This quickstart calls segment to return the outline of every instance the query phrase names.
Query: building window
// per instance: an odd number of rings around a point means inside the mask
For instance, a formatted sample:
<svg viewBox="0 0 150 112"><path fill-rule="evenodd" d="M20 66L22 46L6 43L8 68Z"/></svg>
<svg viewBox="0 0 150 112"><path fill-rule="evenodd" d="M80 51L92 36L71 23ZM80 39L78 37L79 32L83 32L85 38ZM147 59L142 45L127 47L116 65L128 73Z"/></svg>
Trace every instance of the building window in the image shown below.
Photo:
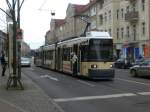
<svg viewBox="0 0 150 112"><path fill-rule="evenodd" d="M145 22L143 22L142 25L142 32L144 36L145 34Z"/></svg>
<svg viewBox="0 0 150 112"><path fill-rule="evenodd" d="M142 11L146 10L145 9L145 0L142 0Z"/></svg>
<svg viewBox="0 0 150 112"><path fill-rule="evenodd" d="M121 28L121 36L123 39L124 35L124 28Z"/></svg>
<svg viewBox="0 0 150 112"><path fill-rule="evenodd" d="M129 12L129 6L126 7L126 12Z"/></svg>
<svg viewBox="0 0 150 112"><path fill-rule="evenodd" d="M127 26L126 31L127 31L127 35L126 35L129 39L130 35L130 31L129 26Z"/></svg>
<svg viewBox="0 0 150 112"><path fill-rule="evenodd" d="M105 23L107 20L107 13L105 13Z"/></svg>
<svg viewBox="0 0 150 112"><path fill-rule="evenodd" d="M100 1L99 8L102 9L103 8L103 4L105 3L101 2Z"/></svg>
<svg viewBox="0 0 150 112"><path fill-rule="evenodd" d="M124 11L125 10L121 9L121 14L123 20L124 17Z"/></svg>
<svg viewBox="0 0 150 112"><path fill-rule="evenodd" d="M137 4L133 3L133 9L134 13L136 10L136 5Z"/></svg>
<svg viewBox="0 0 150 112"><path fill-rule="evenodd" d="M117 28L117 39L119 39L119 28Z"/></svg>
<svg viewBox="0 0 150 112"><path fill-rule="evenodd" d="M100 24L101 25L103 25L103 15L101 15L99 16Z"/></svg>
<svg viewBox="0 0 150 112"><path fill-rule="evenodd" d="M119 8L117 11L117 21L119 18Z"/></svg>
<svg viewBox="0 0 150 112"><path fill-rule="evenodd" d="M112 36L111 29L109 29L109 33L111 37Z"/></svg>
<svg viewBox="0 0 150 112"><path fill-rule="evenodd" d="M135 41L136 39L136 25L133 25L133 37Z"/></svg>
<svg viewBox="0 0 150 112"><path fill-rule="evenodd" d="M111 20L111 9L109 12L109 20Z"/></svg>

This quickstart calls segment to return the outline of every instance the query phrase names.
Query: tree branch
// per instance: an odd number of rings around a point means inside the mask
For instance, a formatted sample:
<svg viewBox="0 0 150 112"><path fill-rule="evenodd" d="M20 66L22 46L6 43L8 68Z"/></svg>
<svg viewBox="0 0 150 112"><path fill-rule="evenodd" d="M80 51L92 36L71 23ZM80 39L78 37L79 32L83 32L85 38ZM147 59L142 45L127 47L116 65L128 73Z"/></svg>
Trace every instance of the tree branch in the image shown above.
<svg viewBox="0 0 150 112"><path fill-rule="evenodd" d="M24 2L24 0L21 2L20 8L19 6L19 11L20 11L22 6Z"/></svg>
<svg viewBox="0 0 150 112"><path fill-rule="evenodd" d="M11 9L12 8L10 2L7 0L6 1L9 9Z"/></svg>
<svg viewBox="0 0 150 112"><path fill-rule="evenodd" d="M5 11L1 8L0 9L1 10L8 16L12 19L12 17Z"/></svg>

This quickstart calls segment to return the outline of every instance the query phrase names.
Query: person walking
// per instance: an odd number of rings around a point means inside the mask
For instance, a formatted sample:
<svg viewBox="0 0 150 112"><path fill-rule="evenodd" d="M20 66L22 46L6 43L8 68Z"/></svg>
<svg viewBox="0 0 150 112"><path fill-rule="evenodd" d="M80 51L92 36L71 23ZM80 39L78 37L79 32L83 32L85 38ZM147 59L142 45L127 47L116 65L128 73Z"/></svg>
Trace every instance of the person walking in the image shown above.
<svg viewBox="0 0 150 112"><path fill-rule="evenodd" d="M5 76L6 67L7 63L6 63L4 51L1 52L0 62L1 60L2 72L2 76Z"/></svg>
<svg viewBox="0 0 150 112"><path fill-rule="evenodd" d="M73 69L73 75L77 75L77 62L78 58L75 52L72 53L72 57Z"/></svg>

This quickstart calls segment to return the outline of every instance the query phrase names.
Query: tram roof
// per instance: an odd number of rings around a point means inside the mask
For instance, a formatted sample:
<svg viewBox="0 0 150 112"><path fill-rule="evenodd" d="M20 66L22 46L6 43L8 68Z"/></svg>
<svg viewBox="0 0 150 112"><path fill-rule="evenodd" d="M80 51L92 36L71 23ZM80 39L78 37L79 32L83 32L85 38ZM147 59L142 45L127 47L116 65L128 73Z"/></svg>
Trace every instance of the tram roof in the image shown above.
<svg viewBox="0 0 150 112"><path fill-rule="evenodd" d="M60 42L57 44L58 46L67 45L71 45L79 43L85 42L91 39L112 39L112 37L108 36L97 36L93 37L80 37L68 40Z"/></svg>
<svg viewBox="0 0 150 112"><path fill-rule="evenodd" d="M47 45L43 47L43 50L51 50L55 49L55 44L50 44L52 45Z"/></svg>

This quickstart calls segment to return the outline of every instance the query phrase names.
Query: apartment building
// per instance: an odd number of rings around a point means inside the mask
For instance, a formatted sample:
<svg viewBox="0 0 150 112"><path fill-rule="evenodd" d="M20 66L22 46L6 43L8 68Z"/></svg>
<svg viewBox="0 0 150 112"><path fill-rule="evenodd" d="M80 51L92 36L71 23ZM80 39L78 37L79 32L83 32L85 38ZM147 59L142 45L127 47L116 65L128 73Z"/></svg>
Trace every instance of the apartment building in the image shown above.
<svg viewBox="0 0 150 112"><path fill-rule="evenodd" d="M113 37L114 47L114 56L115 54L118 58L122 57L125 58L129 58L133 61L141 56L146 57L150 57L150 12L150 0L90 0L90 2L86 5L69 4L66 13L66 18L62 20L52 20L51 23L51 33L53 33L53 38L54 38L58 41L69 38L73 37L77 37L81 35L85 30L90 31L90 30L105 31L109 32L112 37ZM91 21L91 25L86 30L87 26L87 21L84 20L88 19L83 17L89 17Z"/></svg>
<svg viewBox="0 0 150 112"><path fill-rule="evenodd" d="M101 31L108 31L113 38L114 40L114 52L117 57L129 58L133 60L134 60L141 56L145 57L149 57L150 56L149 49L150 38L149 33L150 32L149 29L150 25L149 24L150 1L148 0L101 0L95 4L97 4L97 12L98 10L97 17L97 29L99 29Z"/></svg>
<svg viewBox="0 0 150 112"><path fill-rule="evenodd" d="M89 5L83 5L73 4L69 4L67 9L66 11L66 15L65 19L52 19L50 23L50 27L51 31L46 33L45 38L46 41L49 41L44 43L53 43L57 41L61 41L69 38L74 38L78 37L83 34L86 28L88 20L89 19L87 15L89 14L87 8L88 10Z"/></svg>

